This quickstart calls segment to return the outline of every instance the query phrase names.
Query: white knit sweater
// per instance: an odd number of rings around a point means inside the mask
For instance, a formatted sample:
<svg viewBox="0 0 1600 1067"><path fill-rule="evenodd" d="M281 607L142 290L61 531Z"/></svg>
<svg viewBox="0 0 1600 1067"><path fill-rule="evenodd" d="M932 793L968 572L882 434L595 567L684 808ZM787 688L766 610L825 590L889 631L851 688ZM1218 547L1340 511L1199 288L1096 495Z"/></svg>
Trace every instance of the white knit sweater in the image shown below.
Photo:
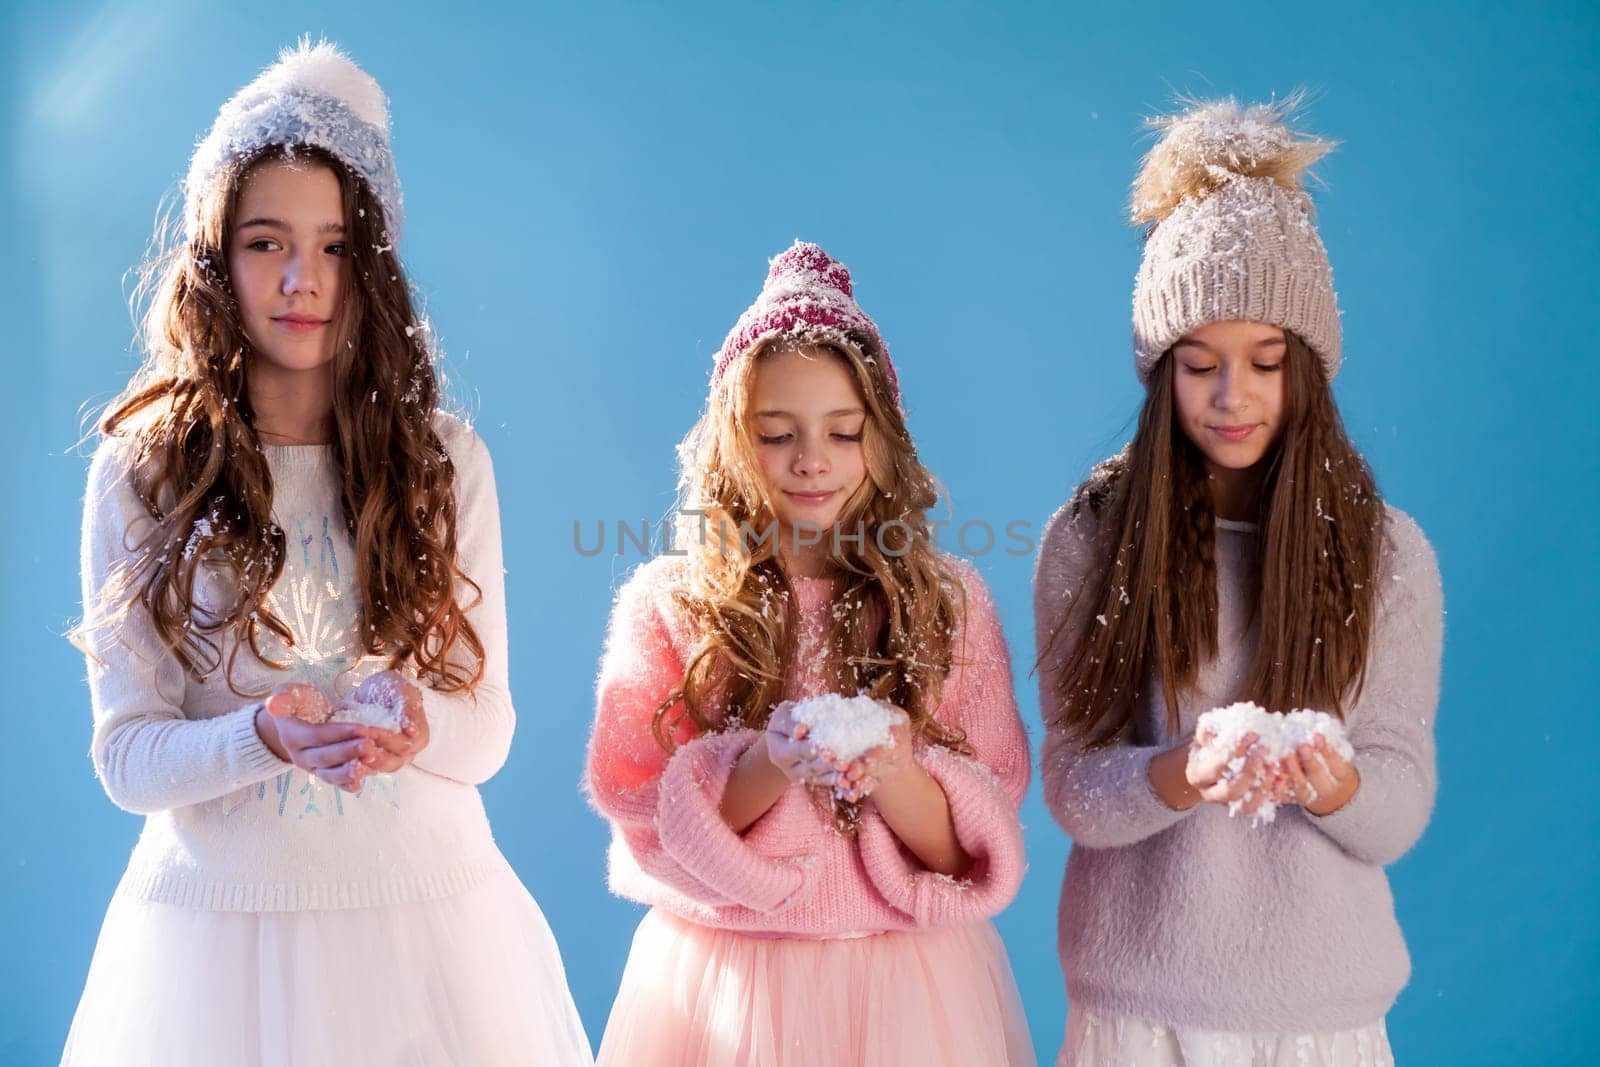
<svg viewBox="0 0 1600 1067"><path fill-rule="evenodd" d="M90 635L89 681L95 715L91 757L106 792L119 807L148 817L118 892L148 900L215 910L260 911L348 908L436 898L457 892L508 866L495 845L476 785L497 772L508 754L515 719L508 688L503 569L498 506L490 457L478 435L457 419L441 416L436 426L456 469L460 567L482 589L482 600L467 612L487 654L485 676L472 694L422 690L432 740L408 768L368 779L360 795L347 794L274 757L255 731L258 702L277 682L296 680L318 683L336 698L384 663L361 653L353 539L342 520L340 481L330 446L266 447L273 483L273 520L285 531L287 560L268 604L296 635L293 647L266 641L268 657L288 666L274 670L240 649L232 691L220 669L197 682L164 647L143 607ZM96 619L107 580L150 519L117 462L126 440L111 439L99 447L91 466L84 516L81 565L86 619ZM204 605L223 593L227 579L208 570L197 599ZM232 641L222 643L224 664Z"/></svg>

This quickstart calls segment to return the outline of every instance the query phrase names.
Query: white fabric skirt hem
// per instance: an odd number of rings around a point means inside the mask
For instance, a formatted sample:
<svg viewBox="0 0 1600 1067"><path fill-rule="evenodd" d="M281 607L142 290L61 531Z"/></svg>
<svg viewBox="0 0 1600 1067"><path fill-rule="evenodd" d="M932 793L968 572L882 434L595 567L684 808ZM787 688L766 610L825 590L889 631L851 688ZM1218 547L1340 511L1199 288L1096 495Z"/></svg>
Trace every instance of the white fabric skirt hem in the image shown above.
<svg viewBox="0 0 1600 1067"><path fill-rule="evenodd" d="M245 913L185 908L118 894L109 907L60 1063L74 1067L324 1067L446 1067L539 1064L588 1067L593 1058L568 987L557 945L536 902L509 868L456 895L424 901L342 910Z"/></svg>
<svg viewBox="0 0 1600 1067"><path fill-rule="evenodd" d="M1074 1007L1070 1010L1063 1047L1056 1067L1395 1067L1383 1020L1357 1029L1300 1033L1260 1033L1217 1031L1161 1024Z"/></svg>

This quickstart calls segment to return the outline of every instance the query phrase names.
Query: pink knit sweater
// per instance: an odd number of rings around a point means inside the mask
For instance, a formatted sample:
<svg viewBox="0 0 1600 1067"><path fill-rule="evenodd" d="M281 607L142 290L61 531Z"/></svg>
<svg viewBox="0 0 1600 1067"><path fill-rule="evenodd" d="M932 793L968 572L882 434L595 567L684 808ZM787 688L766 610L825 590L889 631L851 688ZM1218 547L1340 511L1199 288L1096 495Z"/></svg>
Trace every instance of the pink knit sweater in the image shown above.
<svg viewBox="0 0 1600 1067"><path fill-rule="evenodd" d="M971 566L955 563L967 591L968 618L956 638L956 666L946 681L939 719L965 731L976 760L935 748L920 748L916 758L947 795L956 835L974 863L959 881L928 870L902 845L870 803L864 806L856 837L835 831L826 792L795 784L741 836L720 818L720 801L735 762L761 735L752 728L692 735L669 756L655 742L650 728L656 707L681 680L694 645L666 591L682 558L661 557L640 567L624 585L615 604L598 683L597 714L589 748L586 785L593 804L612 824L609 881L614 893L710 926L771 935L823 938L952 925L992 916L1010 903L1024 874L1023 844L1018 811L1030 774L1028 746L1015 703L1007 648L988 590ZM832 611L828 581L800 579L794 582L805 642L819 640ZM823 692L821 681L806 671L787 688L790 700Z"/></svg>

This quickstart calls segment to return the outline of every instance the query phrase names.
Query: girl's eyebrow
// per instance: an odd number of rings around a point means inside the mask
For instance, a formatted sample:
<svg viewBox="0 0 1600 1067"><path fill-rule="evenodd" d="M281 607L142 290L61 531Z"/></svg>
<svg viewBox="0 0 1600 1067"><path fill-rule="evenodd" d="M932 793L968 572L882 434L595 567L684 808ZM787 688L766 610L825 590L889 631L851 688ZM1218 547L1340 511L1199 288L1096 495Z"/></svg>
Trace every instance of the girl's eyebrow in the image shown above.
<svg viewBox="0 0 1600 1067"><path fill-rule="evenodd" d="M257 217L242 222L237 225L237 229L242 229L254 226L259 226L283 230L291 229L286 222L278 219L267 217ZM338 222L325 222L318 230L319 234L343 234L346 230L345 224Z"/></svg>
<svg viewBox="0 0 1600 1067"><path fill-rule="evenodd" d="M839 409L826 413L823 417L829 418L863 414L865 410L856 406L855 408ZM792 413L780 410L763 410L755 413L757 417L782 417L795 418Z"/></svg>
<svg viewBox="0 0 1600 1067"><path fill-rule="evenodd" d="M1215 352L1212 348L1202 341L1195 339L1181 339L1173 344L1174 349L1182 347L1193 347L1208 352ZM1260 339L1252 343L1251 347L1258 349L1273 346L1286 346L1286 339L1282 337Z"/></svg>

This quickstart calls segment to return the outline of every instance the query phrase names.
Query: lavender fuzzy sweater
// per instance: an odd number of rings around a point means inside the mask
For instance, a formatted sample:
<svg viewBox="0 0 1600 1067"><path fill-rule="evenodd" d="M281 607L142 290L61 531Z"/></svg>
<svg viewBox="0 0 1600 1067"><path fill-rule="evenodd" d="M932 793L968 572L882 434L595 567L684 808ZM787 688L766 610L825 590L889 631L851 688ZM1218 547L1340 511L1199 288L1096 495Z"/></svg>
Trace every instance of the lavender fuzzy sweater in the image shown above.
<svg viewBox="0 0 1600 1067"><path fill-rule="evenodd" d="M1146 773L1151 756L1190 735L1201 712L1237 700L1257 636L1243 592L1254 547L1254 526L1219 521L1216 537L1220 654L1202 667L1195 690L1180 696L1181 728L1168 732L1162 690L1149 685L1129 734L1110 747L1086 752L1056 726L1047 727L1041 774L1049 809L1073 839L1059 904L1059 950L1070 1002L1093 1010L1155 1022L1231 1031L1326 1031L1372 1024L1384 1016L1409 978L1410 964L1383 867L1401 857L1419 838L1430 815L1436 784L1433 727L1438 695L1442 639L1442 593L1435 555L1416 523L1391 507L1381 564L1378 613L1365 687L1345 719L1361 779L1359 791L1343 809L1321 818L1291 805L1262 828L1204 801L1186 812L1172 811L1153 791ZM1075 518L1068 504L1051 519L1041 547L1035 578L1036 629L1041 653L1090 562L1095 521L1087 505ZM1065 649L1059 648L1040 668L1041 704L1047 725L1055 720Z"/></svg>

